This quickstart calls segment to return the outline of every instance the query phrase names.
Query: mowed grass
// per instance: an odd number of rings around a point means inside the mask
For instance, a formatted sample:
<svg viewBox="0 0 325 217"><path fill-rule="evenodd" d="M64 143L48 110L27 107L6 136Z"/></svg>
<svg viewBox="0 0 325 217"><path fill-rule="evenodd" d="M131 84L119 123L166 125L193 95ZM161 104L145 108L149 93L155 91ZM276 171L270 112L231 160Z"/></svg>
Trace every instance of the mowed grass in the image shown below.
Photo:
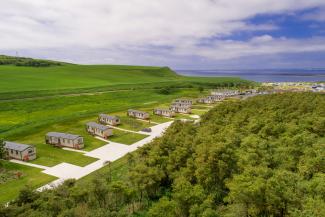
<svg viewBox="0 0 325 217"><path fill-rule="evenodd" d="M26 185L32 188L37 188L42 186L58 178L43 173L42 174L41 169L36 168L22 165L9 162L5 161L2 161L3 166L6 170L19 171L23 174L21 178L19 179L12 180L3 184L0 185L0 204L5 203L14 198L18 195L20 190L26 186Z"/></svg>
<svg viewBox="0 0 325 217"><path fill-rule="evenodd" d="M128 132L115 129L113 131L114 135L108 138L108 140L113 142L120 143L128 145L130 145L143 139L149 136L141 134L136 133Z"/></svg>
<svg viewBox="0 0 325 217"><path fill-rule="evenodd" d="M142 129L151 127L155 125L155 124L144 121L138 120L137 119L132 117L128 117L126 114L126 112L119 112L117 113L112 113L115 115L119 116L121 121L121 123L118 127L123 129L135 131L141 131ZM137 110L141 110L143 109L139 109Z"/></svg>
<svg viewBox="0 0 325 217"><path fill-rule="evenodd" d="M115 180L120 180L125 179L127 178L128 164L128 157L127 155L111 163L106 165L100 169L82 178L77 181L77 185L81 185L84 186L91 183L92 180L99 176L102 177L112 178L113 182Z"/></svg>

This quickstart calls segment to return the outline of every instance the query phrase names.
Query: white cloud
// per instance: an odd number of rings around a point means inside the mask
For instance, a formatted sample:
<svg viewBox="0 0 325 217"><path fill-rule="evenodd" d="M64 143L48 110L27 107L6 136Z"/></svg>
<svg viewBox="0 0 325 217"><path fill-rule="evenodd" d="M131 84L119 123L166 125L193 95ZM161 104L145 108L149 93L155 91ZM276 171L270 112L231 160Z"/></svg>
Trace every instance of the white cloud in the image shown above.
<svg viewBox="0 0 325 217"><path fill-rule="evenodd" d="M302 49L298 41L286 39L274 39L267 35L251 39L247 42L225 41L215 41L210 48L206 47L195 46L201 39L229 35L235 32L247 31L273 30L278 27L271 24L253 25L245 22L245 20L258 14L287 13L306 8L325 6L324 0L283 0L279 1L267 0L133 0L57 0L53 1L43 0L1 0L0 15L0 50L42 50L51 49L66 50L71 49L83 51L88 50L92 52L97 49L108 49L113 53L123 53L129 49L132 54L137 55L149 46L166 46L175 48L167 52L176 52L171 55L192 55L215 59L225 59L241 56L285 52L280 46L285 47L294 52ZM315 46L311 39L303 46L305 50L319 50L321 46ZM105 56L101 60L103 61L119 59ZM130 61L137 58L127 55ZM161 50L162 55L166 55L167 51Z"/></svg>
<svg viewBox="0 0 325 217"><path fill-rule="evenodd" d="M194 53L199 56L217 60L227 60L241 57L252 56L269 55L273 54L274 55L282 53L295 53L312 52L316 52L325 51L325 37L314 38L306 39L297 39L277 38L273 38L268 35L254 37L248 41L219 40L215 41L208 46L194 46L180 47L174 51L181 55L185 55L188 53Z"/></svg>

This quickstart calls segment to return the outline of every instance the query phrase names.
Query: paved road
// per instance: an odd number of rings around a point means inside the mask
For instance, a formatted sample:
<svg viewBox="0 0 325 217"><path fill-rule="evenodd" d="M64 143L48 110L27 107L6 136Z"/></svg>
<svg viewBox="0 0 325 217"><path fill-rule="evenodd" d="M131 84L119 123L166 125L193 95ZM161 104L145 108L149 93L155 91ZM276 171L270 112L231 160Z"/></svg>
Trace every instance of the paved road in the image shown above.
<svg viewBox="0 0 325 217"><path fill-rule="evenodd" d="M94 157L100 159L84 167L74 165L67 163L62 163L57 165L53 167L47 168L42 172L59 178L59 179L37 189L38 191L42 191L46 189L50 189L59 185L67 179L79 179L103 167L108 161L112 162L126 155L127 153L135 151L138 148L150 142L155 138L162 136L163 132L171 125L173 121L168 122L164 123L151 127L152 131L149 136L131 145L126 145L118 143L110 142L106 145L92 151L84 153L87 156Z"/></svg>

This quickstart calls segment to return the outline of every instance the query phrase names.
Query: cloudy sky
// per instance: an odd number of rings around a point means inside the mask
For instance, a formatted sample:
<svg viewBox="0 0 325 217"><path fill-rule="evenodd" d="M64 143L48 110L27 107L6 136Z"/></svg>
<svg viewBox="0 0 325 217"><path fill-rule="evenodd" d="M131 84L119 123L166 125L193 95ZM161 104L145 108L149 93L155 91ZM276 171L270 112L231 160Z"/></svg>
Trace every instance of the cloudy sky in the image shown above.
<svg viewBox="0 0 325 217"><path fill-rule="evenodd" d="M60 60L88 64L124 64L169 66L175 69L258 68L288 68L325 67L325 0L57 0L53 1L45 0L0 0L0 53L11 55L29 56L34 57Z"/></svg>

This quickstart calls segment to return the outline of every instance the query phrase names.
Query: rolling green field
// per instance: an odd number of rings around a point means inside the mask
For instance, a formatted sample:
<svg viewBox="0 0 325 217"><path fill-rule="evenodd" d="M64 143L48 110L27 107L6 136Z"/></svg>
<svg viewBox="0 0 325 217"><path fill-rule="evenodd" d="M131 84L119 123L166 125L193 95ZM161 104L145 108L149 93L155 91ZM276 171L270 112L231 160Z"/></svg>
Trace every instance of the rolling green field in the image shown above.
<svg viewBox="0 0 325 217"><path fill-rule="evenodd" d="M25 186L27 185L33 188L41 187L41 186L46 184L56 179L56 177L53 177L49 175L42 173L41 174L41 169L31 167L4 161L2 163L4 169L14 171L19 171L22 173L22 177L20 179L10 180L9 182L3 183L0 186L0 204L12 199L16 197L21 189Z"/></svg>
<svg viewBox="0 0 325 217"><path fill-rule="evenodd" d="M0 66L0 99L12 100L13 99L21 99L29 97L33 98L37 97L73 94L84 94L122 90L147 89L155 89L163 87L174 87L179 88L199 86L203 86L216 87L220 86L251 85L252 82L245 81L238 78L234 78L220 77L216 78L206 77L190 77L178 75L167 67L124 66L104 65L79 65L65 64L60 66L42 67L20 67L9 65Z"/></svg>

